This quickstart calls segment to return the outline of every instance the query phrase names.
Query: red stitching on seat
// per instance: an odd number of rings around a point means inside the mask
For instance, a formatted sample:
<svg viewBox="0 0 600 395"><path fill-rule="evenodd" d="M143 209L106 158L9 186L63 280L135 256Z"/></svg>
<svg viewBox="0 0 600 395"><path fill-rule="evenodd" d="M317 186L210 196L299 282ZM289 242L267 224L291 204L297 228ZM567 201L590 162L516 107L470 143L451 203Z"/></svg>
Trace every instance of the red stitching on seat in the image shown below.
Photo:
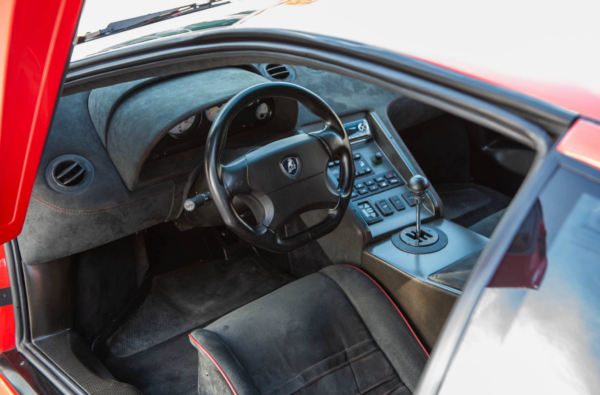
<svg viewBox="0 0 600 395"><path fill-rule="evenodd" d="M234 395L238 395L232 384L220 366L211 355L208 351L201 346L191 334L189 334L189 336L193 343L199 347L209 358L217 368L222 375L224 379L225 379Z"/></svg>
<svg viewBox="0 0 600 395"><path fill-rule="evenodd" d="M342 265L347 266L357 270L368 278L376 285L392 304L400 315L423 350L429 358L431 357L423 345L410 325L403 314L390 297L376 281L364 271L356 267L351 265L344 264Z"/></svg>

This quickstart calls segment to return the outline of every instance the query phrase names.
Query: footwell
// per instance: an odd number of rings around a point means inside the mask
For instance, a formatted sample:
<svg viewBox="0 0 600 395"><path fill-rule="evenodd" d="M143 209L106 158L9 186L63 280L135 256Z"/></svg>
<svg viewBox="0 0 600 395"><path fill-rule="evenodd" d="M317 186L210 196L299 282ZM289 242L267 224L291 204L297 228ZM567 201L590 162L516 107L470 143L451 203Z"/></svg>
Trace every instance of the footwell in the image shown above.
<svg viewBox="0 0 600 395"><path fill-rule="evenodd" d="M196 328L203 327L224 315L292 281L293 277L274 271L258 256L252 254L228 261L216 261L190 265L174 271L156 276L152 280L151 291L141 305L136 308L108 338L105 345L105 365L118 380L132 384L144 394L196 394L197 370L197 354L187 339L187 334Z"/></svg>

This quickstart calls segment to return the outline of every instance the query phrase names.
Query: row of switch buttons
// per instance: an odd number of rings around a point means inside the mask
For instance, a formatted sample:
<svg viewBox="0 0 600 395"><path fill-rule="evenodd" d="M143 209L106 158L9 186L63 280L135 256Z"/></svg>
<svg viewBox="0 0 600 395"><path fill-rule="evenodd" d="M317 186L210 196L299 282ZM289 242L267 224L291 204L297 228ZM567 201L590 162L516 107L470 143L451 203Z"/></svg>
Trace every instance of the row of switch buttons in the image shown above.
<svg viewBox="0 0 600 395"><path fill-rule="evenodd" d="M372 179L355 183L353 192L351 197L354 198L366 195L373 192L390 187L400 186L404 184L404 183L393 171L384 175L378 176Z"/></svg>
<svg viewBox="0 0 600 395"><path fill-rule="evenodd" d="M394 211L389 203L394 207L397 211L401 211L405 209L405 207L398 195L394 195L394 196L390 198L388 204L388 201L384 199L377 201L376 204L379 209L384 216L392 215Z"/></svg>
<svg viewBox="0 0 600 395"><path fill-rule="evenodd" d="M397 211L401 211L405 209L405 207L397 194L388 199L381 199L375 202L375 206L376 206L383 216L389 216L393 214L395 209ZM368 201L366 201L358 204L357 206L361 214L365 220L369 225L382 221L383 219Z"/></svg>
<svg viewBox="0 0 600 395"><path fill-rule="evenodd" d="M355 174L355 178L367 175L371 173L372 173L372 169L368 168L365 169L360 171L356 171ZM340 177L338 173L336 176L338 182Z"/></svg>
<svg viewBox="0 0 600 395"><path fill-rule="evenodd" d="M339 160L335 160L328 163L328 167L330 168L340 164L340 162ZM353 157L354 160L359 160L362 158L361 154L357 153L358 154L354 154Z"/></svg>
<svg viewBox="0 0 600 395"><path fill-rule="evenodd" d="M360 170L356 170L356 164L355 167L355 177L360 177L368 175L372 173L373 171L369 166L365 167L366 162L361 162L361 168ZM341 165L340 164L340 160L336 160L328 163L328 167L330 168ZM359 153L357 153L353 155L353 159L356 160L361 160L363 156ZM336 175L337 180L339 181L339 175L340 174Z"/></svg>

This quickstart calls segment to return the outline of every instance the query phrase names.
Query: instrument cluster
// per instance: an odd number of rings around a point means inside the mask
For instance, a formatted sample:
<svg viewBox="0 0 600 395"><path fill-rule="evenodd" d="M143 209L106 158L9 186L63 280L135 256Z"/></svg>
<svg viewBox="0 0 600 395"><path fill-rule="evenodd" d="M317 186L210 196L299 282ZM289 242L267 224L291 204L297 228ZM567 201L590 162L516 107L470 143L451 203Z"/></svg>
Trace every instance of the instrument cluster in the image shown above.
<svg viewBox="0 0 600 395"><path fill-rule="evenodd" d="M216 119L220 113L222 105L218 105L199 112L179 122L168 131L166 136L159 141L152 151L147 161L154 161L190 150L204 145L212 124ZM228 134L230 136L251 130L268 123L272 118L275 111L273 98L267 98L258 100L250 104L236 116L229 129Z"/></svg>

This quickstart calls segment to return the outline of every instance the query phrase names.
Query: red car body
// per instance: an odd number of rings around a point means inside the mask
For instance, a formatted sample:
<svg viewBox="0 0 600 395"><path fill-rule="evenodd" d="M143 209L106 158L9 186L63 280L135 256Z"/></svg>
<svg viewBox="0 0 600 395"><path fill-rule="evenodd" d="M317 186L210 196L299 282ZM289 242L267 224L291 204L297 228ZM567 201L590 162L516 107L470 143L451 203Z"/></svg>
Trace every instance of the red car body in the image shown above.
<svg viewBox="0 0 600 395"><path fill-rule="evenodd" d="M575 49L560 47L553 53L542 53L532 48L531 56L522 57L524 47L540 45L544 35L551 33L556 21L539 17L527 27L517 10L513 10L514 19L501 22L517 30L501 43L502 34L492 27L483 31L478 29L482 22L475 23L472 34L480 36L478 42L490 42L488 47L475 47L465 30L451 28L466 22L467 15L456 10L460 5L452 3L457 20L447 21L447 25L427 26L440 32L436 35L410 36L418 22L408 21L411 14L425 5L394 4L392 12L383 10L384 4L360 1L324 0L313 1L289 0L251 15L232 28L280 28L337 37L379 47L403 55L526 95L566 109L577 115L578 119L555 148L558 152L600 170L600 92L587 87L591 74L564 68L565 56L573 66L592 61L586 68L600 70L600 60L596 54L584 54L579 51L597 52L587 41L598 38L598 28L585 22L569 35ZM42 2L31 0L7 0L0 3L0 239L4 243L16 237L22 228L41 154L65 73L83 0L51 0ZM0 353L15 347L15 324L12 304L0 307ZM4 250L0 248L0 288L10 287ZM554 58L561 58L561 65L549 63L545 74L536 72L537 62L549 62ZM527 32L534 32L532 40L528 42L517 38ZM10 391L10 384L5 382L0 391ZM519 69L519 63L535 62ZM536 247L536 259L541 262L546 258L539 258ZM536 270L529 274L535 277Z"/></svg>

